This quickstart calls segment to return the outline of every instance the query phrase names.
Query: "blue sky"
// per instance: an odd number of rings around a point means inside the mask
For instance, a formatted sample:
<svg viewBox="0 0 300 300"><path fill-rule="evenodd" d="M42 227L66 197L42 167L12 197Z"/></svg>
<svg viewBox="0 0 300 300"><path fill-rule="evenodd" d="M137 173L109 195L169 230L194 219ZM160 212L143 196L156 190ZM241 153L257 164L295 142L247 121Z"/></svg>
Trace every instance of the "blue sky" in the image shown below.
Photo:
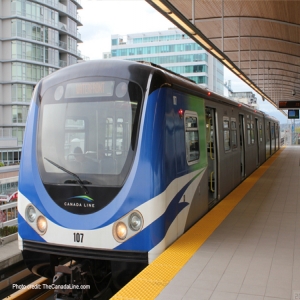
<svg viewBox="0 0 300 300"><path fill-rule="evenodd" d="M165 30L174 26L171 22L166 19L154 9L144 0L81 0L83 8L79 13L83 26L78 28L84 43L78 46L83 55L90 57L90 59L102 59L102 52L110 52L111 38L111 34L122 34L126 35L131 33L146 32ZM260 94L256 96L259 101L259 109L279 119L281 123L287 123L287 118L271 104L266 101L262 102ZM249 91L252 89L243 82L231 72L226 69L224 73L224 81L231 80L231 86L234 92L243 91Z"/></svg>

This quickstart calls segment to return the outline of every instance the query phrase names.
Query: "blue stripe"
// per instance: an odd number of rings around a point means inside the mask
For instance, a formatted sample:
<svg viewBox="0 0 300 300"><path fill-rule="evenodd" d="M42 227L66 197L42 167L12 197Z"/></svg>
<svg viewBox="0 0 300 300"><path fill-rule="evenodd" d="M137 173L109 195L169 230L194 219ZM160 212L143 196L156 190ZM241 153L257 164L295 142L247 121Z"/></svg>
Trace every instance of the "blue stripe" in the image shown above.
<svg viewBox="0 0 300 300"><path fill-rule="evenodd" d="M116 247L115 249L120 250L127 250L129 249L139 251L149 251L163 240L169 228L177 216L185 207L190 204L187 202L180 202L183 195L192 182L204 171L202 170L183 187L176 195L170 203L164 214L157 219L151 224L146 228L132 238Z"/></svg>

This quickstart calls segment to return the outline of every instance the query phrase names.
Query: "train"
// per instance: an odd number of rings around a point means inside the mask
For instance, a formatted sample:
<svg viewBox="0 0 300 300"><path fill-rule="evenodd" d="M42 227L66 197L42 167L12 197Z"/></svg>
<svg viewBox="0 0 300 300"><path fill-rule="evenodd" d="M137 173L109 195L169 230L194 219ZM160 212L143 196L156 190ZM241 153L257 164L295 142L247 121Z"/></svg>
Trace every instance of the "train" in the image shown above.
<svg viewBox="0 0 300 300"><path fill-rule="evenodd" d="M279 123L276 119L247 105L241 104L203 88L186 78L151 63L109 59L89 61L63 68L42 79L35 87L26 125L19 176L18 209L19 247L28 268L37 275L53 278L58 294L82 298L103 294L95 282L104 282L102 290L117 290L142 270L280 148ZM62 283L87 284L91 286L89 292L77 288L59 289Z"/></svg>

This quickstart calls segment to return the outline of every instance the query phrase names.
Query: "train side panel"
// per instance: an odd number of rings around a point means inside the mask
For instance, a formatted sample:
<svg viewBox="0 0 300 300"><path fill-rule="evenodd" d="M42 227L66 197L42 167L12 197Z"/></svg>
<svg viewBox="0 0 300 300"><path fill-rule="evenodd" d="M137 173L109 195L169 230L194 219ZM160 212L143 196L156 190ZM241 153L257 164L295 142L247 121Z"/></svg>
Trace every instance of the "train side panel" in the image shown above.
<svg viewBox="0 0 300 300"><path fill-rule="evenodd" d="M202 216L208 211L207 192L207 182L206 167L207 165L205 143L205 121L203 116L204 110L204 100L169 88L168 92L164 94L160 92L158 104L164 106L160 101L165 101L166 105L165 110L165 119L164 126L158 127L154 129L154 133L158 130L163 131L164 138L161 144L162 154L162 167L161 172L165 178L175 178L167 189L166 194L166 212L164 218L164 227L169 226L166 234L163 240L149 252L149 262L150 262L189 228ZM191 121L197 120L197 126L195 123L191 124ZM172 215L176 216L173 221ZM157 124L161 122L153 122Z"/></svg>

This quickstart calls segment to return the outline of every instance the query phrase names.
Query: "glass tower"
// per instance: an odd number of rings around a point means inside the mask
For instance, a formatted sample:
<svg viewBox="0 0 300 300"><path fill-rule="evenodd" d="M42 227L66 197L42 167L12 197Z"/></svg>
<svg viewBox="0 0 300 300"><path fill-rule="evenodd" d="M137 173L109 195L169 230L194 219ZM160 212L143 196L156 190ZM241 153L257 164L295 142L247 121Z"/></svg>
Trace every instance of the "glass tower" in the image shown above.
<svg viewBox="0 0 300 300"><path fill-rule="evenodd" d="M82 8L80 0L0 0L0 161L6 165L20 162L20 158L26 121L33 89L36 83L42 78L63 67L76 63L83 58L76 45L81 42L81 36L77 30L78 26L82 26L77 10Z"/></svg>
<svg viewBox="0 0 300 300"><path fill-rule="evenodd" d="M121 59L152 62L172 71L178 73L191 79L202 86L221 95L224 95L224 69L222 64L194 41L180 30L176 28L174 28L164 31L143 33L131 34L125 36L119 35L112 35L111 40L111 57L116 59Z"/></svg>

